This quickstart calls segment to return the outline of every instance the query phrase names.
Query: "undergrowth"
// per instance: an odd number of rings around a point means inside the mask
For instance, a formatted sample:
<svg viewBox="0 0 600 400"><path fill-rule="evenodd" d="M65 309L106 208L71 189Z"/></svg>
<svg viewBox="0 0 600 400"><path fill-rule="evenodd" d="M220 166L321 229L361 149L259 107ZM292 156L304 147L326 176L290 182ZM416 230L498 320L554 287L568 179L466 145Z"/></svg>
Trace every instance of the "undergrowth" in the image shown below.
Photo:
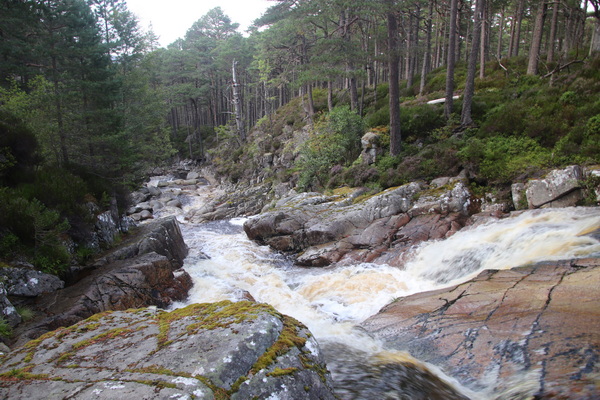
<svg viewBox="0 0 600 400"><path fill-rule="evenodd" d="M465 169L480 188L506 187L512 181L525 179L543 170L574 164L600 164L600 63L600 56L563 70L550 78L526 75L527 61L523 56L487 63L485 78L476 78L476 89L472 109L475 125L466 129L459 124L462 98L455 101L454 112L447 121L443 114L443 104L425 104L429 100L444 97L446 70L440 67L427 76L425 90L420 98L415 86L402 90L401 107L402 150L400 156L389 156L389 117L387 83L366 89L361 103L362 116L348 108L348 95L341 92L334 95L336 107L331 113L327 112L325 91L317 88L314 96L317 109L311 134L298 142L291 139L307 122L302 113L302 99L295 99L269 117L262 120L252 141L234 150L220 150L217 162L221 172L236 181L249 180L249 173L271 179L296 183L299 190L322 190L345 186L362 186L373 189L383 189L416 180L427 180L442 176L454 175ZM360 137L369 130L380 136L375 163L368 165L358 157L361 150ZM263 167L259 160L267 152L291 161ZM459 62L456 71L457 95L463 90L466 66Z"/></svg>

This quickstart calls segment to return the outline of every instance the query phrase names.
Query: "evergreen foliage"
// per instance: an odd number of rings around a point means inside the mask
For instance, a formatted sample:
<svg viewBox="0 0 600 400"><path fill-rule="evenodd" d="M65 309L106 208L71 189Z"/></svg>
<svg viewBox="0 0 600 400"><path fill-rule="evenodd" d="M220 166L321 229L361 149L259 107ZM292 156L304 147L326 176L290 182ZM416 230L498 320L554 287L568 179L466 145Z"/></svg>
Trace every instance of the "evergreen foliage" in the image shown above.
<svg viewBox="0 0 600 400"><path fill-rule="evenodd" d="M536 170L567 165L600 163L600 58L598 51L598 0L589 0L594 10L588 16L580 3L488 2L475 16L472 4L443 0L424 2L321 0L277 0L255 24L248 37L239 34L237 25L218 7L198 19L182 38L164 48L157 48L155 35L143 32L124 0L0 1L0 213L0 257L9 258L25 253L46 271L58 272L74 258L88 258L85 246L75 255L65 254L64 237L83 242L95 218L84 203L106 206L107 198L118 197L121 210L126 206L124 186L135 186L147 169L179 156L211 163L233 182L255 179L287 180L304 190L320 190L342 185L367 186L375 190L414 180L454 174L466 168L479 186L503 186L517 178L524 179ZM370 166L358 160L360 139L368 128L381 138L376 162ZM428 100L447 98L445 104L427 104ZM246 141L233 133L237 131L250 132ZM233 64L237 75L233 93ZM553 19L543 18L546 7ZM458 33L449 36L450 24ZM453 52L450 39L458 39Z"/></svg>

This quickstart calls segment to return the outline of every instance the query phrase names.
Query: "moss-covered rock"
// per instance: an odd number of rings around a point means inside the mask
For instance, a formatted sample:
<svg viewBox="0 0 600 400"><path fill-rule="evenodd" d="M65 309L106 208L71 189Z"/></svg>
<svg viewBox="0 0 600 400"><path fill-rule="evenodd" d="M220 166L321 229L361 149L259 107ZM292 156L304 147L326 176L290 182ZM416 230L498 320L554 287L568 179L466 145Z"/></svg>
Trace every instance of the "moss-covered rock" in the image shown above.
<svg viewBox="0 0 600 400"><path fill-rule="evenodd" d="M0 369L0 397L15 399L71 398L76 399L101 398L129 398L162 399L166 398L235 399L265 398L274 395L281 399L334 399L329 374L326 370L314 339L304 326L292 318L279 314L270 306L246 301L234 303L225 301L218 303L193 305L170 312L149 308L110 312L94 316L75 325L48 333L14 350L2 359Z"/></svg>

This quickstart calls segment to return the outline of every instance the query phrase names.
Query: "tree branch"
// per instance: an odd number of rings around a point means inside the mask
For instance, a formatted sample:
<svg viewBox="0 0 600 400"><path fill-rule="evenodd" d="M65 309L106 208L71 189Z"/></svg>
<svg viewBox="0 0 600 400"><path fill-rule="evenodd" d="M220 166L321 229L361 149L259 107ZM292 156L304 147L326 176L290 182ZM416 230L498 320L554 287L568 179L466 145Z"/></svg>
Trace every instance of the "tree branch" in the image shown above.
<svg viewBox="0 0 600 400"><path fill-rule="evenodd" d="M574 60L567 63L563 65L558 64L555 68L555 69L543 76L543 78L547 78L560 71L568 67L573 64L577 63L581 63L584 62L587 57L582 58L584 59L578 60Z"/></svg>

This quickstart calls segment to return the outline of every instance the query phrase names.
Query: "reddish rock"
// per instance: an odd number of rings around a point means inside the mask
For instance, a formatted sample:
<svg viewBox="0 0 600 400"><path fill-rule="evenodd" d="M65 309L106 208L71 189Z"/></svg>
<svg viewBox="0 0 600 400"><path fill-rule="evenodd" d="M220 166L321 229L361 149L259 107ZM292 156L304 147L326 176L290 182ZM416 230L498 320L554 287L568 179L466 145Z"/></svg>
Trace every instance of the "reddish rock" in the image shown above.
<svg viewBox="0 0 600 400"><path fill-rule="evenodd" d="M600 391L598 384L600 345L600 259L548 263L502 271L485 271L471 281L446 289L418 294L403 298L387 306L376 315L363 322L363 328L382 339L394 348L408 351L417 358L438 365L462 383L493 398L582 399L598 398Z"/></svg>
<svg viewBox="0 0 600 400"><path fill-rule="evenodd" d="M464 226L469 213L470 193L462 182L457 181L447 187L423 191L422 185L414 183L390 189L362 201L353 201L355 193L346 198L339 196L326 196L314 193L305 193L282 199L274 206L274 210L249 219L243 226L249 238L270 246L275 250L296 253L298 265L317 267L326 266L336 262L347 263L370 262L400 265L405 253L410 247L423 241L449 237Z"/></svg>

